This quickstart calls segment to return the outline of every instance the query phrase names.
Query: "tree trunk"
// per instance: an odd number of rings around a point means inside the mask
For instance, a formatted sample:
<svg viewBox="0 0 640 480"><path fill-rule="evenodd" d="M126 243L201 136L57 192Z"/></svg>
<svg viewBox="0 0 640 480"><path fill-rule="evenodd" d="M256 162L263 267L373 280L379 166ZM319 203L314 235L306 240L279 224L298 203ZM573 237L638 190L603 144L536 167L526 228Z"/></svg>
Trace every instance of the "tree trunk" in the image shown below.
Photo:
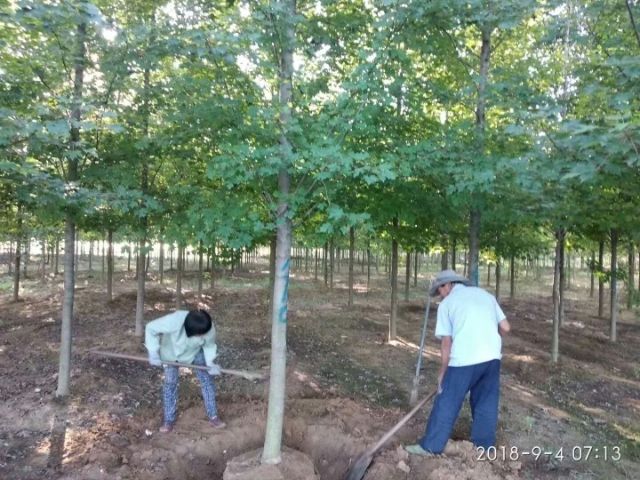
<svg viewBox="0 0 640 480"><path fill-rule="evenodd" d="M413 283L414 288L417 287L417 283L419 266L419 253L420 252L416 251L414 257L414 265L413 263L414 268Z"/></svg>
<svg viewBox="0 0 640 480"><path fill-rule="evenodd" d="M564 294L566 287L567 283L566 278L565 257L566 249L566 231L563 231L562 237L562 241L560 243L560 281L559 286L560 290L559 299L559 324L561 328L564 324L565 316Z"/></svg>
<svg viewBox="0 0 640 480"><path fill-rule="evenodd" d="M455 271L456 269L457 242L455 238L454 237L451 241L451 269Z"/></svg>
<svg viewBox="0 0 640 480"><path fill-rule="evenodd" d="M107 257L106 261L107 265L107 300L112 302L113 298L113 283L114 263L113 240L113 230L109 228L107 235Z"/></svg>
<svg viewBox="0 0 640 480"><path fill-rule="evenodd" d="M318 282L318 264L319 260L318 249L316 248L314 248L315 263L314 266L314 281Z"/></svg>
<svg viewBox="0 0 640 480"><path fill-rule="evenodd" d="M55 247L55 254L54 271L54 275L58 276L59 272L59 265L60 247L60 243L59 238L56 238Z"/></svg>
<svg viewBox="0 0 640 480"><path fill-rule="evenodd" d="M563 267L562 263L563 259L562 251L566 233L565 229L558 229L555 233L556 241L554 271L553 294L553 312L554 310L552 336L551 357L552 363L557 363L559 358L559 333L561 322L561 296L562 292L561 287L562 282L561 273Z"/></svg>
<svg viewBox="0 0 640 480"><path fill-rule="evenodd" d="M15 254L14 261L13 296L13 301L16 302L19 300L20 278L21 259L22 225L22 216L21 209L22 208L18 207L17 220L17 230L18 234L16 242Z"/></svg>
<svg viewBox="0 0 640 480"><path fill-rule="evenodd" d="M367 242L367 249L366 253L367 257L367 295L368 295L370 287L371 273L371 256L370 239L368 239Z"/></svg>
<svg viewBox="0 0 640 480"><path fill-rule="evenodd" d="M406 251L405 277L405 291L404 293L405 301L409 302L409 291L411 276L411 253Z"/></svg>
<svg viewBox="0 0 640 480"><path fill-rule="evenodd" d="M593 250L591 253L591 258L590 279L590 292L589 294L590 298L593 298L595 289L595 275L594 271L595 267L595 253Z"/></svg>
<svg viewBox="0 0 640 480"><path fill-rule="evenodd" d="M28 265L30 257L30 247L31 243L30 238L30 234L28 231L25 236L24 243L25 246L24 251L22 264L23 270L23 275L24 279L27 279L28 269Z"/></svg>
<svg viewBox="0 0 640 480"><path fill-rule="evenodd" d="M634 300L635 291L634 287L635 277L635 253L634 244L631 240L628 245L628 270L627 293L627 308L630 309L632 308Z"/></svg>
<svg viewBox="0 0 640 480"><path fill-rule="evenodd" d="M159 281L160 285L163 285L164 279L164 242L160 241L159 252Z"/></svg>
<svg viewBox="0 0 640 480"><path fill-rule="evenodd" d="M94 241L90 239L89 244L89 249L88 266L88 270L90 274L92 271L93 250L94 245Z"/></svg>
<svg viewBox="0 0 640 480"><path fill-rule="evenodd" d="M276 272L277 240L277 229L271 237L270 242L270 249L269 272L269 309L272 309L273 303L273 293L274 289Z"/></svg>
<svg viewBox="0 0 640 480"><path fill-rule="evenodd" d="M325 241L323 248L323 271L325 289L328 285L328 242Z"/></svg>
<svg viewBox="0 0 640 480"><path fill-rule="evenodd" d="M501 289L501 262L499 256L496 260L495 273L496 284L495 289L495 296L498 301L500 299Z"/></svg>
<svg viewBox="0 0 640 480"><path fill-rule="evenodd" d="M516 275L515 256L511 254L510 261L510 297L512 300L515 296L516 290Z"/></svg>
<svg viewBox="0 0 640 480"><path fill-rule="evenodd" d="M55 396L61 398L69 395L70 385L72 338L72 326L74 302L75 280L75 267L74 262L76 225L71 213L67 213L65 221L64 291L61 325L61 338L59 354L59 367L57 388ZM76 50L74 62L74 79L72 108L71 117L73 121L70 131L70 147L73 151L80 146L80 132L79 127L82 117L82 105L83 83L86 53L86 25L84 15L82 15L77 26L76 45ZM77 155L67 159L67 176L66 181L70 184L74 184L79 180L78 159Z"/></svg>
<svg viewBox="0 0 640 480"><path fill-rule="evenodd" d="M481 28L480 64L477 89L478 95L476 109L476 130L478 142L478 157L484 157L485 153L485 144L484 140L486 125L486 110L487 94L486 90L489 72L491 51L491 35L493 27L485 23ZM478 194L471 197L474 198L470 212L469 230L468 277L472 285L479 286L479 263L481 220L481 211L479 206L481 202L477 200Z"/></svg>
<svg viewBox="0 0 640 480"><path fill-rule="evenodd" d="M610 234L611 236L611 277L610 300L610 342L616 342L617 340L618 301L617 276L617 259L618 233L618 229L612 229Z"/></svg>
<svg viewBox="0 0 640 480"><path fill-rule="evenodd" d="M349 259L348 280L349 285L348 288L348 305L350 308L353 304L354 277L354 263L355 235L355 231L354 227L350 227Z"/></svg>
<svg viewBox="0 0 640 480"><path fill-rule="evenodd" d="M604 248L605 244L604 240L600 240L599 245L599 270L600 274L598 277L598 317L603 319L604 315L604 279L602 275L604 266Z"/></svg>
<svg viewBox="0 0 640 480"><path fill-rule="evenodd" d="M397 239L398 219L396 215L393 219L392 243L391 254L391 311L389 323L388 341L392 341L396 339L397 335L397 315L398 293L398 243Z"/></svg>
<svg viewBox="0 0 640 480"><path fill-rule="evenodd" d="M183 304L182 285L183 276L184 268L184 251L185 249L181 242L178 245L177 261L176 284L176 309L178 310L182 309Z"/></svg>
<svg viewBox="0 0 640 480"><path fill-rule="evenodd" d="M445 270L449 268L449 254L447 246L447 239L443 237L443 249L441 255L441 270Z"/></svg>
<svg viewBox="0 0 640 480"><path fill-rule="evenodd" d="M269 464L280 463L281 456L282 437L286 391L286 354L287 344L286 339L289 275L291 255L292 224L288 214L288 201L290 186L289 168L291 160L292 147L287 137L288 129L292 120L291 115L293 63L293 52L295 36L294 21L296 14L296 0L272 0L276 10L281 12L279 20L281 41L279 83L280 129L281 133L280 140L281 164L278 176L279 199L277 213L276 274L273 293L270 384L265 440L261 462Z"/></svg>
<svg viewBox="0 0 640 480"><path fill-rule="evenodd" d="M211 267L210 271L211 275L210 284L210 288L213 290L215 286L215 278L216 270L217 258L216 247L215 242L214 244L211 248Z"/></svg>
<svg viewBox="0 0 640 480"><path fill-rule="evenodd" d="M334 240L331 236L329 244L329 253L330 257L329 264L329 287L332 291L334 287L334 279L335 257L335 253Z"/></svg>
<svg viewBox="0 0 640 480"><path fill-rule="evenodd" d="M46 239L43 237L41 240L41 257L40 261L41 267L41 282L44 283L46 282L46 252L47 248Z"/></svg>
<svg viewBox="0 0 640 480"><path fill-rule="evenodd" d="M479 284L479 246L480 226L481 214L479 208L472 208L470 213L469 234L468 275L471 285L478 286Z"/></svg>
<svg viewBox="0 0 640 480"><path fill-rule="evenodd" d="M145 271L146 267L145 254L146 243L144 237L139 241L136 272L137 278L137 292L136 305L135 328L135 337L142 337L144 333L144 313L145 291L145 282L146 278Z"/></svg>
<svg viewBox="0 0 640 480"><path fill-rule="evenodd" d="M203 284L203 264L204 266L203 257L203 243L200 239L198 249L198 294L197 292L198 298L202 298Z"/></svg>

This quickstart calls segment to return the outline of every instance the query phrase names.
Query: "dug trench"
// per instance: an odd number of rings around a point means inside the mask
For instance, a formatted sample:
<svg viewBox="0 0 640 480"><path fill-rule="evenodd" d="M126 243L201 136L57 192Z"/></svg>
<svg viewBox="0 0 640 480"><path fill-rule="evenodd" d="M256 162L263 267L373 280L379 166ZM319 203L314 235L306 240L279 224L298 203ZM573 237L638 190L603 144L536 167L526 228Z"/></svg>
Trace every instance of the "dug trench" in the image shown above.
<svg viewBox="0 0 640 480"><path fill-rule="evenodd" d="M228 426L221 430L212 430L202 416L198 405L187 408L170 434L161 434L147 430L133 437L135 427L121 434L112 433L93 445L92 450L85 458L86 464L61 477L65 480L118 479L160 480L164 479L209 480L223 480L226 467L231 460L245 453L262 447L264 439L266 405L262 401L222 406ZM380 436L380 431L396 421L394 411L381 416L348 399L336 398L332 399L296 399L289 402L283 440L285 447L301 452L312 461L317 476L303 479L342 480L357 456ZM464 441L449 442L445 457L435 458L409 457L400 445L416 434L423 427L423 418L409 422L406 432L402 432L380 451L364 476L364 480L384 480L392 478L415 479L424 478L425 472L431 472L428 477L440 480L455 480L461 478L473 478L495 480L518 478L519 464L499 462L487 463L477 462L472 445ZM372 416L371 421L366 422L366 416ZM128 444L127 435L132 441Z"/></svg>

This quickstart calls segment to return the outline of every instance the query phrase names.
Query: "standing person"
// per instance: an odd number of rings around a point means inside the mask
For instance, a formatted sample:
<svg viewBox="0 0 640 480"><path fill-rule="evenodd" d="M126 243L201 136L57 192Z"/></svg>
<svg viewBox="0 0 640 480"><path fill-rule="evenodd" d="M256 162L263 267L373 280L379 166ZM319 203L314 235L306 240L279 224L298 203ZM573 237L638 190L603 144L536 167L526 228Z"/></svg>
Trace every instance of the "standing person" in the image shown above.
<svg viewBox="0 0 640 480"><path fill-rule="evenodd" d="M438 377L438 393L428 420L425 434L416 445L411 445L404 447L409 453L425 455L442 453L449 438L467 392L470 392L470 403L472 414L471 440L476 447L488 448L495 445L498 414L502 336L510 331L510 325L493 295L478 287L469 286L470 281L452 270L444 270L437 274L429 293L432 297L439 294L442 299L438 309L435 336L441 340L441 366Z"/></svg>
<svg viewBox="0 0 640 480"><path fill-rule="evenodd" d="M217 375L221 373L220 366L213 362L217 355L217 346L215 342L215 328L208 312L204 310L195 310L189 311L180 310L147 323L145 330L145 345L148 351L150 365L161 366L166 361L208 366L208 371L194 369L200 382L205 409L211 425L216 428L222 428L226 425L218 418L215 394L215 385L210 375ZM159 432L167 433L172 430L176 420L177 408L179 373L179 367L170 365L164 365L163 400L164 420Z"/></svg>

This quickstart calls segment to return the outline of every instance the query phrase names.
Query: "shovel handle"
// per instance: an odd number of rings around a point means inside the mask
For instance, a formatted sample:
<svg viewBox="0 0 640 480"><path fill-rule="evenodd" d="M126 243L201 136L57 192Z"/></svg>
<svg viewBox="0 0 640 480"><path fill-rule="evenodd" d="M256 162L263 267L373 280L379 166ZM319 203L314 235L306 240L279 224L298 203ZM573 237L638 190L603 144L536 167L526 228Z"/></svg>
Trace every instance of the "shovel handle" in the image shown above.
<svg viewBox="0 0 640 480"><path fill-rule="evenodd" d="M221 368L221 373L242 377L248 380L262 380L267 377L262 373L249 371ZM96 355L113 358L117 358L138 361L148 363L148 359L144 357L119 353L96 350L89 350L89 353ZM208 366L190 364L168 361L162 361L162 365L168 365L203 370L208 370Z"/></svg>

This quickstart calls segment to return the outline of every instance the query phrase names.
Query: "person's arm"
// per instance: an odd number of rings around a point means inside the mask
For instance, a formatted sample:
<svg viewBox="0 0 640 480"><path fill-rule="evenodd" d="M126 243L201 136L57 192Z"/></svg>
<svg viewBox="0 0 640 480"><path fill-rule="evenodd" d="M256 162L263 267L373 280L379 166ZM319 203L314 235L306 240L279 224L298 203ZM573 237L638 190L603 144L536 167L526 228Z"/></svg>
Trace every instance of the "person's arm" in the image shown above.
<svg viewBox="0 0 640 480"><path fill-rule="evenodd" d="M440 370L438 376L438 392L440 393L442 390L442 382L448 367L451 352L452 342L452 336L443 336L441 339L441 365Z"/></svg>
<svg viewBox="0 0 640 480"><path fill-rule="evenodd" d="M205 341L202 347L205 359L205 364L210 367L214 365L214 361L217 356L216 331L213 323L211 330L205 334Z"/></svg>
<svg viewBox="0 0 640 480"><path fill-rule="evenodd" d="M505 335L511 331L511 327L510 324L506 318L505 318L499 322L498 326L498 330L501 336Z"/></svg>
<svg viewBox="0 0 640 480"><path fill-rule="evenodd" d="M145 346L150 354L157 354L159 357L160 347L160 339L162 334L171 333L182 327L184 320L184 312L176 312L171 314L161 317L148 323L145 328Z"/></svg>

